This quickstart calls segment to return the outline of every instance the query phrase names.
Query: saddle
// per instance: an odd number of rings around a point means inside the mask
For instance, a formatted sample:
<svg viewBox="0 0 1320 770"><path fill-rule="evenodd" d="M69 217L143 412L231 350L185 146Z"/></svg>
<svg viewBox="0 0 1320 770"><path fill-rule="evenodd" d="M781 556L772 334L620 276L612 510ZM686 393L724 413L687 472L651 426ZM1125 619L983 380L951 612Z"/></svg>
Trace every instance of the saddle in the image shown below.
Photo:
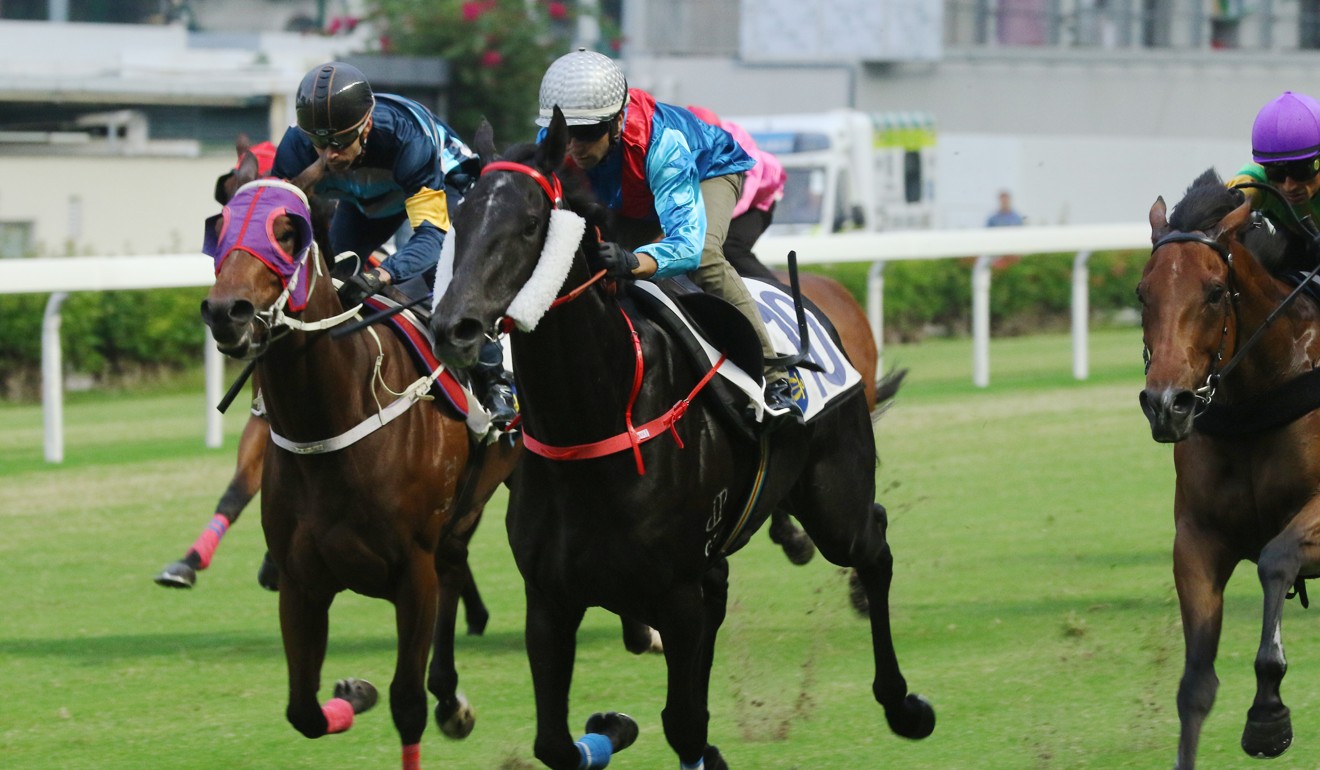
<svg viewBox="0 0 1320 770"><path fill-rule="evenodd" d="M728 302L704 292L689 279L683 276L655 282L630 282L621 306L634 320L641 316L667 331L696 370L704 372L714 364L701 340L707 340L715 350L722 351L730 362L759 386L761 382L761 348L755 332L742 314ZM706 390L715 396L716 412L726 425L751 440L759 434L745 414L749 397L723 377L715 377L709 383Z"/></svg>
<svg viewBox="0 0 1320 770"><path fill-rule="evenodd" d="M481 407L470 386L441 364L433 354L434 340L429 328L430 304L423 301L399 312L387 319L387 324L404 344L420 375L429 376L442 369L429 390L438 407L446 409L457 419L464 420L474 435L482 436L490 431L489 418ZM364 300L364 306L374 312L382 312L423 299L431 293L423 277L419 276L399 284L387 286L379 293Z"/></svg>
<svg viewBox="0 0 1320 770"><path fill-rule="evenodd" d="M765 425L755 422L763 407L762 350L756 333L741 312L727 301L703 291L685 276L656 282L646 281L630 282L622 307L635 318L638 314L665 329L698 371L710 370L722 352L728 359L706 388L715 396L716 412L730 427L751 438L759 437ZM842 401L839 397L861 387L861 376L849 365L833 328L818 309L804 299L804 308L808 311L809 359L788 368L807 422ZM796 354L801 346L795 320L785 320L792 315L792 299L780 284L755 279L744 279L750 293L760 306L762 318L775 319L766 325L778 354Z"/></svg>

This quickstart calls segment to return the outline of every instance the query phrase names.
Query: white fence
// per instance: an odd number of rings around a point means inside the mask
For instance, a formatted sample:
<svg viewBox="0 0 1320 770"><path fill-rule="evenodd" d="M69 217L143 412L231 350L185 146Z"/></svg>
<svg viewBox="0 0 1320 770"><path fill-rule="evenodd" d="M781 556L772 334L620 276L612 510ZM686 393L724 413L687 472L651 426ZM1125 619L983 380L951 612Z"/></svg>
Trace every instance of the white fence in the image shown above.
<svg viewBox="0 0 1320 770"><path fill-rule="evenodd" d="M1071 299L1074 378L1088 377L1087 338L1089 308L1086 262L1093 251L1149 247L1151 234L1146 224L1121 224L898 232L820 236L766 237L757 243L758 254L768 262L782 264L790 250L796 250L801 265L847 262L870 262L867 311L876 340L883 356L883 267L889 261L977 256L972 275L973 384L983 388L989 384L989 308L990 264L996 256L1075 252ZM152 256L51 258L0 260L0 293L50 293L43 322L42 363L46 461L56 463L63 461L63 377L60 335L60 309L69 292L210 286L214 279L211 260L197 253ZM219 447L222 441L222 418L214 408L223 394L223 360L203 325L206 393L206 447Z"/></svg>

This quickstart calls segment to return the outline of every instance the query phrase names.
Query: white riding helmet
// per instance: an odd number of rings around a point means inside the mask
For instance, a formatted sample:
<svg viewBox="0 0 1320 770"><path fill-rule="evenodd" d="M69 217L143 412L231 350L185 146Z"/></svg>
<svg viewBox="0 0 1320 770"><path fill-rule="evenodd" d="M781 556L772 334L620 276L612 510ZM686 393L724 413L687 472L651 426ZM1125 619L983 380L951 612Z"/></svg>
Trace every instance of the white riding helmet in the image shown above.
<svg viewBox="0 0 1320 770"><path fill-rule="evenodd" d="M560 108L569 126L594 124L609 120L622 111L627 99L627 84L625 76L614 60L600 53L581 48L562 56L552 63L543 77L539 95L539 116L535 121L538 126L549 126L555 105Z"/></svg>

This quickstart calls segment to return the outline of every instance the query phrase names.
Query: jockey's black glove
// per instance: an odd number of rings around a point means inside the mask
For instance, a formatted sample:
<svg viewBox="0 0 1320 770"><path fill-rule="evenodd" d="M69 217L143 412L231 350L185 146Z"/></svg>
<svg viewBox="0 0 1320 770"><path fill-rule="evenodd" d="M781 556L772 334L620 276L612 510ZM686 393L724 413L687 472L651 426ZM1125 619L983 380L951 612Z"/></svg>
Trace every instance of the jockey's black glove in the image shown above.
<svg viewBox="0 0 1320 770"><path fill-rule="evenodd" d="M613 242L601 242L599 246L598 254L592 262L591 267L593 271L604 269L608 277L619 279L624 278L633 278L633 270L639 266L639 260L634 253Z"/></svg>
<svg viewBox="0 0 1320 770"><path fill-rule="evenodd" d="M361 304L366 298L379 292L385 286L385 282L377 276L374 270L358 273L343 282L338 291L341 302L347 309Z"/></svg>

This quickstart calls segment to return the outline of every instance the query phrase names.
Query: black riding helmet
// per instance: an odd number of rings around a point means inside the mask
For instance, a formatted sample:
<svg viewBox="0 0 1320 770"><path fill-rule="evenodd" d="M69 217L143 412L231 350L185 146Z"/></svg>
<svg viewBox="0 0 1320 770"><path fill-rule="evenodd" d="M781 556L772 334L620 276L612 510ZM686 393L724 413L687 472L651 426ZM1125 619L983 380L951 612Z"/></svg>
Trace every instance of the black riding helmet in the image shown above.
<svg viewBox="0 0 1320 770"><path fill-rule="evenodd" d="M297 124L302 131L313 137L326 138L358 126L369 114L375 104L371 88L362 72L354 66L340 62L330 62L314 68L305 75L298 89L295 102Z"/></svg>

